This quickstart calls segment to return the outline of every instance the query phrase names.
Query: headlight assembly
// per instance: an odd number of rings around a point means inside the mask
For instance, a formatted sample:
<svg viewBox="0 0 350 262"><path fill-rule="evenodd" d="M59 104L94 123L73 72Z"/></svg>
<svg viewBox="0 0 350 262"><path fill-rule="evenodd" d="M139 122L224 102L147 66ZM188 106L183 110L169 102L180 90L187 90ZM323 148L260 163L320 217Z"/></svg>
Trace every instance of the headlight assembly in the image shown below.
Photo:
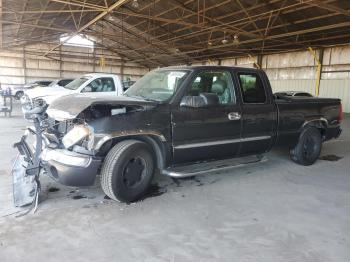
<svg viewBox="0 0 350 262"><path fill-rule="evenodd" d="M92 133L90 129L87 126L83 125L77 125L64 136L62 140L63 145L68 149L69 148L75 145L84 139L92 135Z"/></svg>

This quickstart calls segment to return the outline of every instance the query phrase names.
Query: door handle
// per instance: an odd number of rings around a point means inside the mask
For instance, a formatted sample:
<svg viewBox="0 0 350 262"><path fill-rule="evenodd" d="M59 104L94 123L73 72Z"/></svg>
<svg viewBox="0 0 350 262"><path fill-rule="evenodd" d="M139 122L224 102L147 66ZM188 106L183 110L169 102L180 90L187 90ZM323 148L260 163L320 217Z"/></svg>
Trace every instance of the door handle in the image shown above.
<svg viewBox="0 0 350 262"><path fill-rule="evenodd" d="M232 112L228 114L228 119L231 120L240 120L241 118L241 114L238 112Z"/></svg>

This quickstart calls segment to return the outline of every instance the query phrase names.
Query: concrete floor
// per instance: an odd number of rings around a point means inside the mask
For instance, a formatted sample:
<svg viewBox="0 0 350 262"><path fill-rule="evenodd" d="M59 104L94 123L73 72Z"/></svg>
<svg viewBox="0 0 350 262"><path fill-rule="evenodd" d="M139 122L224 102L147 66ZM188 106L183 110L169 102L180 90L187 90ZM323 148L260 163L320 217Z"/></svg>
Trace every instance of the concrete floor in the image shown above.
<svg viewBox="0 0 350 262"><path fill-rule="evenodd" d="M170 261L255 261L269 262L280 261L312 261L341 262L350 260L350 116L344 123L344 132L341 138L324 144L322 155L336 155L343 158L337 161L318 160L315 165L308 167L299 166L289 160L288 151L276 150L268 154L269 161L235 169L231 171L184 180L174 181L165 177L157 177L155 182L159 185L150 197L137 203L128 205L105 199L102 191L98 186L82 189L70 188L58 185L48 179L44 179L43 186L42 201L37 212L20 218L14 217L19 210L12 207L12 196L11 177L9 173L11 159L16 155L11 145L20 138L26 123L18 113L11 119L0 117L0 262L33 261ZM53 187L58 188L57 192L49 192Z"/></svg>

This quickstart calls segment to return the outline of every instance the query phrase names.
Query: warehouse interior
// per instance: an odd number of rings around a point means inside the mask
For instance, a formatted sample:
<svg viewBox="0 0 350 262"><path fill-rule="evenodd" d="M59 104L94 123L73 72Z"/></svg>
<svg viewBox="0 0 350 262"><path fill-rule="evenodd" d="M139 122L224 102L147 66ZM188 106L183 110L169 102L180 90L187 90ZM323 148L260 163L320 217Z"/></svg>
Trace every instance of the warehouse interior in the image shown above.
<svg viewBox="0 0 350 262"><path fill-rule="evenodd" d="M0 171L0 261L57 261L72 259L79 261L298 261L348 261L350 257L348 233L350 229L350 180L349 176L350 110L350 1L344 0L148 0L0 0L0 86L2 90L19 87L41 80L74 79L88 73L105 73L118 75L122 81L137 81L151 70L171 66L190 66L211 65L262 69L268 76L273 92L296 91L309 93L316 97L341 99L345 115L340 138L325 143L322 150L324 156L333 156L330 161L320 160L313 166L303 167L290 163L288 154L279 148L267 154L269 161L261 166L244 167L230 171L179 181L161 177L156 181L160 191L142 201L130 204L116 203L106 199L99 186L80 189L59 186L49 179L43 180L43 200L36 213L17 218L18 209L12 206L11 162L16 155L12 145L19 140L28 124L23 118L20 101L14 100L12 118L0 116L0 152L2 156ZM58 192L49 192L52 187Z"/></svg>

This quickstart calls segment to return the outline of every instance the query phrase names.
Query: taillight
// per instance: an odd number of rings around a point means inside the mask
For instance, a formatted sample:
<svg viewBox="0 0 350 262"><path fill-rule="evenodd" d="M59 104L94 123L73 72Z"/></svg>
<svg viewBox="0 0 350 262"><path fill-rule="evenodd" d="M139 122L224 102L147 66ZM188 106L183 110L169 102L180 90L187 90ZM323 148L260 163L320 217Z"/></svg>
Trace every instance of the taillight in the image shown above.
<svg viewBox="0 0 350 262"><path fill-rule="evenodd" d="M342 123L343 119L344 119L344 115L342 103L340 103L340 111L339 118L338 122L341 123Z"/></svg>

